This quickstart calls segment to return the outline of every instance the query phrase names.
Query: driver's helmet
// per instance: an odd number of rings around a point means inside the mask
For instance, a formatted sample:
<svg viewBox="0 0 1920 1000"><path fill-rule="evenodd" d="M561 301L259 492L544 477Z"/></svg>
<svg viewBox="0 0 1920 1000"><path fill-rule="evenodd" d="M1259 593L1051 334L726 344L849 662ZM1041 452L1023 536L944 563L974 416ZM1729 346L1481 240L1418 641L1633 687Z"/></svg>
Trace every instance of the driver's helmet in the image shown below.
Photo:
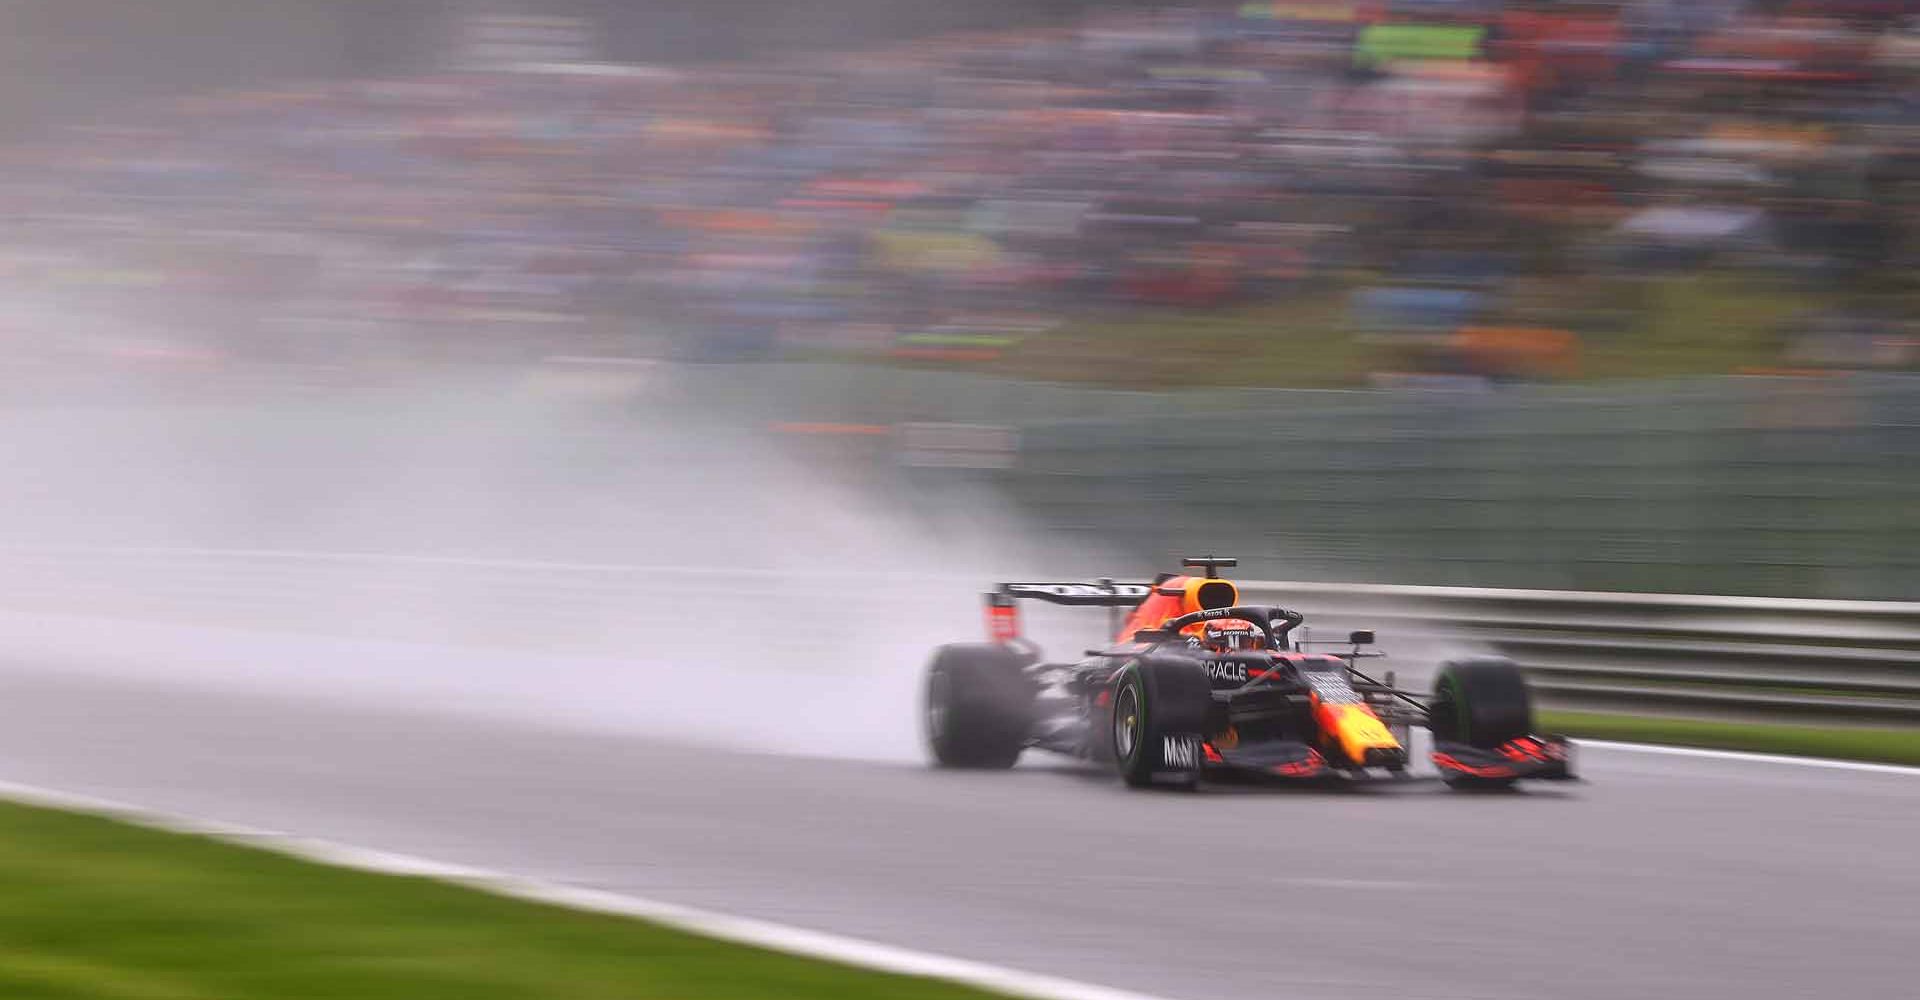
<svg viewBox="0 0 1920 1000"><path fill-rule="evenodd" d="M1229 619L1205 624L1201 639L1202 645L1211 650L1225 652L1260 649L1264 647L1264 636L1254 624L1245 621Z"/></svg>

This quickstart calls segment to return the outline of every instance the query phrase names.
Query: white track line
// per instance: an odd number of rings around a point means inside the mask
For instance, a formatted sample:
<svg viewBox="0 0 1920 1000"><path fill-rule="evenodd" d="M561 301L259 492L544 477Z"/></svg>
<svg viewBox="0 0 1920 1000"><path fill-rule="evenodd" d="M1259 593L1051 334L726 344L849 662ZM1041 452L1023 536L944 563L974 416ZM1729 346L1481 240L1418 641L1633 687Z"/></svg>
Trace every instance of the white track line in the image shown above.
<svg viewBox="0 0 1920 1000"><path fill-rule="evenodd" d="M203 836L333 866L385 874L431 878L514 898L577 910L628 917L735 943L882 972L945 980L1000 994L1044 1000L1161 1000L1165 998L755 919L732 916L634 896L516 876L500 872L221 822L182 817L115 801L14 782L0 781L0 798L27 804L97 814L147 827Z"/></svg>
<svg viewBox="0 0 1920 1000"><path fill-rule="evenodd" d="M1920 776L1920 767L1820 758L1637 743L1604 741L1575 738L1576 746L1643 753L1773 764L1780 764L1814 768L1912 776Z"/></svg>

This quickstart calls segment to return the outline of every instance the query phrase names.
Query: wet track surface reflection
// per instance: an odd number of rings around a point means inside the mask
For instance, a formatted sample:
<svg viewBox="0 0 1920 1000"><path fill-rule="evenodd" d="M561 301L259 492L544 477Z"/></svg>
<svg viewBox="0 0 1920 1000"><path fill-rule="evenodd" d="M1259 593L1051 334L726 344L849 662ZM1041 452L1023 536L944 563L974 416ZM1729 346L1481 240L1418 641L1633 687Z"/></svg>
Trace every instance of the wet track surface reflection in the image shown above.
<svg viewBox="0 0 1920 1000"><path fill-rule="evenodd" d="M1920 805L1920 777L1588 749L1584 782L1495 795L1452 795L1431 778L1334 787L1218 786L1195 793L1130 793L1098 770L1038 759L1010 773L944 773L909 763L766 756L478 715L435 714L103 677L52 676L17 662L0 673L0 776L161 809L615 890L1176 997L1790 997L1836 986L1900 996L1906 988L1920 879L1904 833Z"/></svg>

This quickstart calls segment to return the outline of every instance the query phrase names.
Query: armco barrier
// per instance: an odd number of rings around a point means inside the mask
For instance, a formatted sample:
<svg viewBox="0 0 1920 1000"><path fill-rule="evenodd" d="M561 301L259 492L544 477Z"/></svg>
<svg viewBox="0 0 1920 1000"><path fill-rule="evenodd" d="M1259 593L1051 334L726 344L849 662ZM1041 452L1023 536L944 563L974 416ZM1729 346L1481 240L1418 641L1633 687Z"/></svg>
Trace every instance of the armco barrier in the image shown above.
<svg viewBox="0 0 1920 1000"><path fill-rule="evenodd" d="M1285 604L1313 614L1380 622L1383 634L1397 626L1509 656L1527 668L1543 703L1552 707L1621 712L1920 725L1920 603L1277 582L1241 583L1245 597Z"/></svg>

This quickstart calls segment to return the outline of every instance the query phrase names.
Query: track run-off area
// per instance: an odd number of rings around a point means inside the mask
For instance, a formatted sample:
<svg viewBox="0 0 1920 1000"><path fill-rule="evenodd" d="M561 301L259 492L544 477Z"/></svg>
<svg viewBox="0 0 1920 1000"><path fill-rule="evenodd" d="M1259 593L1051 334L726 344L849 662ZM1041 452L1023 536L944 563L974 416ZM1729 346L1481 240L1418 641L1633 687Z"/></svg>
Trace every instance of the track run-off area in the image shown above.
<svg viewBox="0 0 1920 1000"><path fill-rule="evenodd" d="M1434 998L1799 997L1843 991L1896 997L1910 990L1920 882L1910 831L1920 812L1920 772L1868 765L1833 766L1599 745L1583 748L1580 783L1540 785L1512 794L1451 794L1430 776L1342 789L1225 787L1195 793L1129 793L1111 774L1035 755L1012 773L943 773L903 758L865 760L724 749L724 731L708 742L471 709L456 699L350 699L146 675L26 657L0 663L0 779L153 810L498 872L547 884L715 912L991 966L1170 998ZM791 727L858 725L795 712Z"/></svg>

